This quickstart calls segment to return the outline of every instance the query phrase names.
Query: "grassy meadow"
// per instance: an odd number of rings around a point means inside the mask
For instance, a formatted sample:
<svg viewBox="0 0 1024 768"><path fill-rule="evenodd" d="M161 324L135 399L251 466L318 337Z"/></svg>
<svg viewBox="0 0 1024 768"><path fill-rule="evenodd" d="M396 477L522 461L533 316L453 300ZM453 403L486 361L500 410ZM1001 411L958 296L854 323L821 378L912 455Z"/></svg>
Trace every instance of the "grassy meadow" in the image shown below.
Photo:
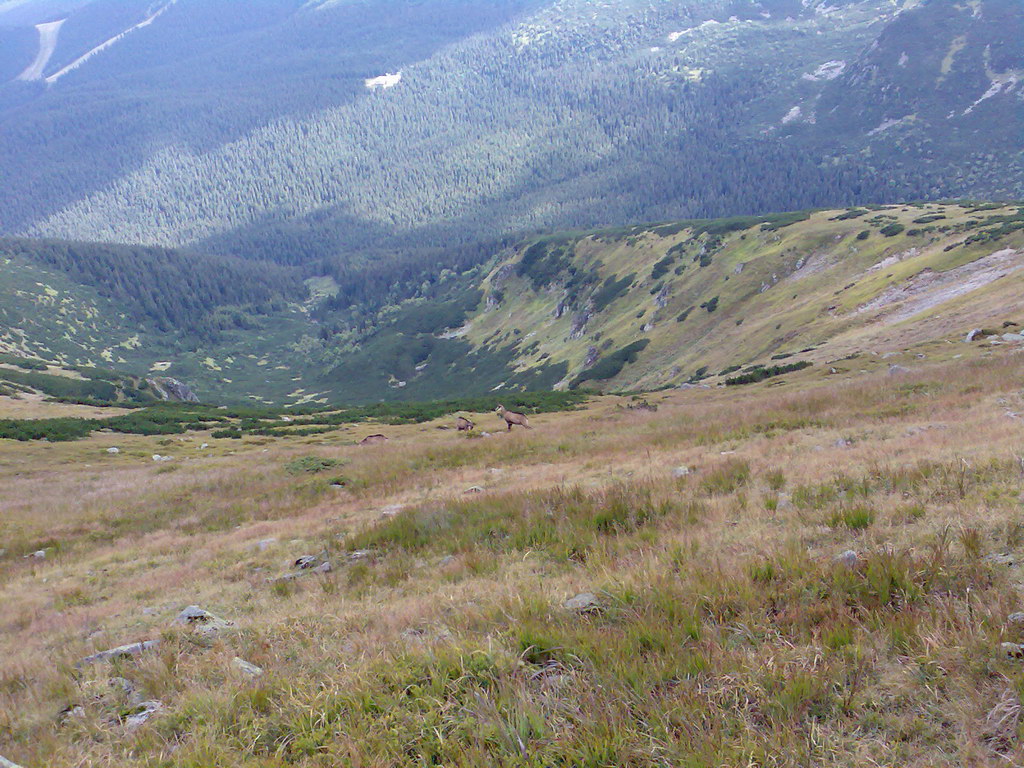
<svg viewBox="0 0 1024 768"><path fill-rule="evenodd" d="M1024 357L1010 347L960 344L954 356L910 351L885 361L867 356L834 374L821 365L755 384L596 397L577 410L531 416L532 429L505 433L495 414L478 414L476 434L458 434L449 418L413 425L351 424L321 436L214 439L204 432L152 437L101 432L67 443L0 441L0 754L22 766L243 767L326 766L977 766L1021 764L1021 697L1024 693L1024 572L1024 396ZM192 604L232 623L208 634L172 621ZM133 657L81 664L96 651L156 638L160 645ZM332 563L329 572L296 571L292 563L306 554ZM381 446L355 444L376 431L391 438Z"/></svg>

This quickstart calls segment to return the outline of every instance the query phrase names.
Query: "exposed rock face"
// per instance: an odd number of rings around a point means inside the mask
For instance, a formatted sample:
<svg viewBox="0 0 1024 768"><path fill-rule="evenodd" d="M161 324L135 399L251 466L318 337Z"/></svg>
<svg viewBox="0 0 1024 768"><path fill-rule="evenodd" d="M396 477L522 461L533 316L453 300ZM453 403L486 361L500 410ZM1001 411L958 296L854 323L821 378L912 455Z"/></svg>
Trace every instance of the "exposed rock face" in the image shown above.
<svg viewBox="0 0 1024 768"><path fill-rule="evenodd" d="M584 368L591 368L596 362L600 353L596 346L589 346L583 365Z"/></svg>
<svg viewBox="0 0 1024 768"><path fill-rule="evenodd" d="M156 396L162 400L180 402L199 403L200 401L197 395L184 383L176 379L169 377L154 377L146 380L152 388Z"/></svg>
<svg viewBox="0 0 1024 768"><path fill-rule="evenodd" d="M569 337L574 340L580 338L584 335L591 316L590 312L585 311L577 314L572 318L572 324Z"/></svg>

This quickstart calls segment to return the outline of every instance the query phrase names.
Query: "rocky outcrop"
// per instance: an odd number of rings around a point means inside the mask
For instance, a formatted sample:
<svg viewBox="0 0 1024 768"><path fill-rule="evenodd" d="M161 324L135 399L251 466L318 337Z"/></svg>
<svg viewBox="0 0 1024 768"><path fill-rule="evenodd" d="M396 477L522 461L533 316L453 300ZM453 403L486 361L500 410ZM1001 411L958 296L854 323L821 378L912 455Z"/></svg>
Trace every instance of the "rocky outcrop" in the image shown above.
<svg viewBox="0 0 1024 768"><path fill-rule="evenodd" d="M196 403L200 402L198 397L185 383L170 377L155 377L146 379L156 396L160 399L166 401Z"/></svg>

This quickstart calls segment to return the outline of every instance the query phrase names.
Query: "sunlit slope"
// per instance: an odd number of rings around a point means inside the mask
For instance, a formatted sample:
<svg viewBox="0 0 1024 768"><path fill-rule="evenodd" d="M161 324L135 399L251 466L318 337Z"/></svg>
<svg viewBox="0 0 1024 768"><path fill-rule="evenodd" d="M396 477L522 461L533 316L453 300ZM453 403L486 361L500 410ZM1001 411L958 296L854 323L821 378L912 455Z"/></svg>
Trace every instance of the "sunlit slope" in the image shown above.
<svg viewBox="0 0 1024 768"><path fill-rule="evenodd" d="M783 215L758 219L682 223L540 239L494 269L485 281L485 303L465 327L466 338L479 345L516 345L516 368L567 361L570 371L562 385L571 385L581 372L598 365L607 378L589 377L588 385L608 388L647 388L680 383L731 368L783 359L819 363L861 350L896 351L915 341L961 338L974 327L993 326L1002 333L1002 323L1024 321L1020 270L1024 263L1024 210L1018 206L959 204L922 204ZM625 363L615 375L616 357Z"/></svg>

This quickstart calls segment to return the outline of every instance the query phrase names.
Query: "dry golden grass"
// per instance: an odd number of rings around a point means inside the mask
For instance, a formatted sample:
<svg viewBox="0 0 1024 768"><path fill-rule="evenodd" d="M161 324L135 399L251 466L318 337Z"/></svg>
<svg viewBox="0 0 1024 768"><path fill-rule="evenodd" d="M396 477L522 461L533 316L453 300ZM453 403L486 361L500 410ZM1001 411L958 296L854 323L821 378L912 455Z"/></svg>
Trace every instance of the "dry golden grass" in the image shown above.
<svg viewBox="0 0 1024 768"><path fill-rule="evenodd" d="M1024 629L1006 620L1020 605L1024 574L985 555L1024 552L1024 522L1020 518L1024 446L1023 356L962 345L964 358L937 363L901 356L913 372L889 377L886 361L864 357L836 376L817 368L755 386L648 394L658 411L630 410L631 397L601 397L581 411L536 417L534 430L500 434L493 413L475 419L495 436L470 438L434 424L376 428L365 425L317 437L215 441L201 434L168 439L102 434L72 444L0 444L0 754L27 766L521 765L660 766L939 766L1020 764L1019 696L1024 690L1024 662L1008 658L1000 643L1024 641ZM237 624L208 647L170 624L179 610L195 603ZM165 707L138 730L124 725L139 703L111 694L107 680L116 674ZM158 637L161 648L132 661L74 667L89 652ZM325 552L335 566L331 574L272 583L298 556ZM562 608L564 600L584 590L596 594L602 611L582 617ZM305 455L343 462L318 474L288 473L286 464ZM255 682L231 667L237 655L266 670ZM386 445L360 447L351 443L378 430L392 438ZM848 548L859 554L852 568L833 559ZM69 719L58 714L76 704L84 709ZM23 557L45 547L44 561Z"/></svg>

